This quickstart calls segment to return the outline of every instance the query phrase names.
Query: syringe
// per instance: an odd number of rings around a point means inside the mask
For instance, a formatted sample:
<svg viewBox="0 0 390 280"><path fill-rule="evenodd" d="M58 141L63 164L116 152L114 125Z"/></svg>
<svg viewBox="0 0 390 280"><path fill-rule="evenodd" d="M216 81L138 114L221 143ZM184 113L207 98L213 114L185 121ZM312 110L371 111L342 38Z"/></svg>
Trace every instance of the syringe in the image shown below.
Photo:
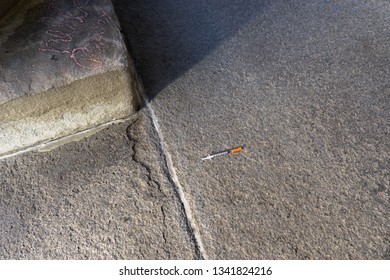
<svg viewBox="0 0 390 280"><path fill-rule="evenodd" d="M207 156L201 159L204 160L211 159L215 157L230 153L237 153L242 151L246 148L244 146L241 146L237 147L230 149L218 152L212 153Z"/></svg>

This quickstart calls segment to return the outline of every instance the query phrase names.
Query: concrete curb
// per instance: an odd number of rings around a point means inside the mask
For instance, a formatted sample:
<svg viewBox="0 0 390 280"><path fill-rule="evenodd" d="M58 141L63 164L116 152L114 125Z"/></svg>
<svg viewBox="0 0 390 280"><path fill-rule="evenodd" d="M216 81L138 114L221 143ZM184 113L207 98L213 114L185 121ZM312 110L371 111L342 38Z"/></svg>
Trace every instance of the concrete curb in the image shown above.
<svg viewBox="0 0 390 280"><path fill-rule="evenodd" d="M132 61L129 57L110 1L94 0L82 4L72 1L47 1L27 0L11 15L7 15L0 25L0 157L36 145L128 116L137 111L139 104L137 75Z"/></svg>

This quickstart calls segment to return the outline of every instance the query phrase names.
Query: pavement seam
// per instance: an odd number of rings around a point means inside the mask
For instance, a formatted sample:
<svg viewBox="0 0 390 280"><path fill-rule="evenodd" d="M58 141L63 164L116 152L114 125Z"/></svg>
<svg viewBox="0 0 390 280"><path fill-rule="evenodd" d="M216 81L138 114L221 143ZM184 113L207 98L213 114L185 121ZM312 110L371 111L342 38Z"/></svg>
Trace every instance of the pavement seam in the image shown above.
<svg viewBox="0 0 390 280"><path fill-rule="evenodd" d="M195 246L196 254L200 259L207 260L208 257L206 252L201 238L199 229L194 218L193 219L192 211L190 205L185 197L184 191L179 181L172 159L164 141L161 131L159 127L158 120L151 105L147 96L146 96L144 87L142 82L142 78L140 76L136 85L136 93L138 97L141 102L141 106L145 107L149 114L154 128L157 134L158 140L157 138L161 151L161 156L162 156L167 168L167 173L166 175L172 184L180 202L183 208L185 221L187 225L190 234Z"/></svg>
<svg viewBox="0 0 390 280"><path fill-rule="evenodd" d="M189 207L183 198L183 194L180 194L179 188L176 181L174 181L171 170L170 170L165 151L162 145L161 138L157 131L156 126L152 118L150 108L146 108L150 113L142 113L142 116L147 117L148 121L152 125L154 130L153 134L155 141L156 147L159 151L162 163L164 165L163 169L164 175L172 186L173 191L180 204L181 210L183 214L183 220L186 226L186 231L195 247L195 255L197 259L205 259L206 254L204 252L203 247L199 241L200 239L195 233L197 229L194 223L191 215L186 207ZM152 175L152 169L147 161L144 161L139 155L139 147L138 147L140 139L137 138L137 129L143 125L140 121L140 116L133 120L126 130L127 139L131 142L132 156L132 160L141 166L147 177L147 184L151 187L155 187L166 197L161 185ZM165 212L164 205L161 205L162 220L164 227L162 234L162 237L166 246L168 243L167 235L168 237L167 224L167 217ZM164 249L169 259L171 255L168 249Z"/></svg>
<svg viewBox="0 0 390 280"><path fill-rule="evenodd" d="M151 119L159 140L163 158L164 158L167 166L168 176L175 188L178 195L183 208L186 219L197 250L200 258L203 259L209 259L203 245L199 230L195 220L193 217L192 212L190 205L185 197L184 191L181 185L171 158L170 154L167 150L161 131L159 127L158 120L146 96L144 99L145 105L150 114Z"/></svg>
<svg viewBox="0 0 390 280"><path fill-rule="evenodd" d="M57 143L64 142L56 147L58 147L71 142L76 142L84 138L88 137L113 124L117 124L125 122L132 119L132 116L126 117L111 121L77 132L55 139L42 142L44 143L39 143L35 145L24 148L8 154L0 155L0 161L9 158L29 152L34 152L42 150L51 145L55 145ZM78 140L77 137L82 137Z"/></svg>

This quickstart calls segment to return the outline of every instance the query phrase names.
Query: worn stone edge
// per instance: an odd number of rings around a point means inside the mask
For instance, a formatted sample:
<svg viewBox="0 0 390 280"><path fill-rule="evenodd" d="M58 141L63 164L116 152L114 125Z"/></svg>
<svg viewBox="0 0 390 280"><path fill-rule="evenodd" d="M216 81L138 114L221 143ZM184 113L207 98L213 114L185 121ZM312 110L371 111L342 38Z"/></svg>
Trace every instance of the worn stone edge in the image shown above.
<svg viewBox="0 0 390 280"><path fill-rule="evenodd" d="M95 120L97 115L99 120L90 122L88 119L83 120L88 124L81 125L77 128L70 129L66 132L58 133L53 137L49 137L45 139L41 139L38 141L34 141L21 147L16 145L12 148L4 148L0 153L0 158L18 154L21 151L28 151L42 144L88 129L93 128L102 124L117 120L122 119L135 113L138 111L140 105L139 90L139 79L132 62L129 57L129 68L125 70L128 84L124 85L125 88L123 93L116 96L119 100L119 104L113 104L121 107L117 110L112 106L112 108L108 108L111 104L104 107L107 104L100 104L102 109L106 108L106 116L102 114L99 119L98 113L95 112ZM4 120L6 113L3 113L3 119L1 124L0 122L0 130L5 131L7 122ZM97 110L96 104L86 103L85 107ZM27 115L16 120L18 122L27 120L32 117ZM100 78L96 76L107 75L105 74L100 74L84 79ZM43 116L38 116L35 121L37 125L42 117ZM52 116L52 120L51 125L53 126L56 118ZM62 88L57 88L54 90L63 90L69 86L69 85ZM8 102L0 106L4 109L7 106ZM5 145L7 141L4 136L2 145ZM33 125L29 127L33 131L37 128ZM16 121L9 118L13 117L8 116L8 122ZM65 118L60 113L57 119ZM39 98L39 95L31 97L32 98ZM83 79L74 82L81 83ZM88 118L88 112L83 116ZM104 102L104 93L102 93L103 97L102 96ZM24 135L21 131L20 136ZM128 93L127 97L123 95ZM13 125L8 123L8 126ZM46 112L42 112L44 115ZM81 112L75 112L76 114ZM34 119L33 121L30 123L34 123ZM116 71L111 71L115 73Z"/></svg>

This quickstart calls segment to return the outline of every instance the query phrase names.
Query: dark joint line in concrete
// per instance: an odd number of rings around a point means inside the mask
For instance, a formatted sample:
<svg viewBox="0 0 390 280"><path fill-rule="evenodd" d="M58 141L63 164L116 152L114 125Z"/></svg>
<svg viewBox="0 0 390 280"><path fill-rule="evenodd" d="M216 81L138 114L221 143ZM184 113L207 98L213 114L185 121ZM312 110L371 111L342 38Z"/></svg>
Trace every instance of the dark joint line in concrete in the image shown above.
<svg viewBox="0 0 390 280"><path fill-rule="evenodd" d="M193 216L191 208L185 196L183 188L180 183L175 170L171 157L166 148L161 131L159 127L157 118L147 96L146 96L143 84L141 79L139 79L136 92L138 95L140 101L146 108L150 115L153 126L156 131L159 143L159 148L165 164L167 168L167 177L172 184L184 211L185 219L188 229L190 236L194 243L197 257L200 259L208 259L207 253L204 248L197 224Z"/></svg>

